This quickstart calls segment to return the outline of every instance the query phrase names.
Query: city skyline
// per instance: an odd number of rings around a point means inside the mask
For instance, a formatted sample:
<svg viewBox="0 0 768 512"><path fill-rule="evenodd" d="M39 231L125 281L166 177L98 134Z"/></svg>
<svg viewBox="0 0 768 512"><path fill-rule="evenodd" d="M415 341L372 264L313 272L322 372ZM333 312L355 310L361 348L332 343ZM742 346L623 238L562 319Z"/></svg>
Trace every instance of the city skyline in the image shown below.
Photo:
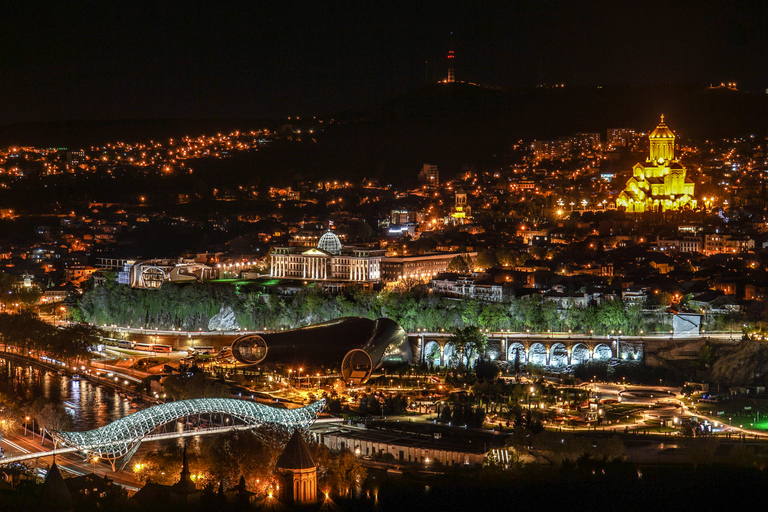
<svg viewBox="0 0 768 512"><path fill-rule="evenodd" d="M503 6L447 2L420 5L224 2L203 5L129 2L42 8L34 4L7 9L0 23L0 362L0 510L19 510L326 510L462 510L551 506L604 511L624 502L668 509L744 506L768 480L768 154L768 4L701 2L508 2Z"/></svg>

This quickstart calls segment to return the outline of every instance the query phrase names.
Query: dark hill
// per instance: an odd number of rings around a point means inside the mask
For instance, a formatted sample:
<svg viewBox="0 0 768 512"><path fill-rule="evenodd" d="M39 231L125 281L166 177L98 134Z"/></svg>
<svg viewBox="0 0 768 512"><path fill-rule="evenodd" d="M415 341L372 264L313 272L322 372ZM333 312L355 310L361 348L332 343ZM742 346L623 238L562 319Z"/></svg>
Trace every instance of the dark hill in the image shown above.
<svg viewBox="0 0 768 512"><path fill-rule="evenodd" d="M661 113L679 136L696 140L747 135L765 137L768 132L768 95L709 88L691 84L662 84L640 87L627 86L499 89L461 83L430 85L381 103L367 110L341 113L316 138L316 143L280 145L255 155L251 165L246 165L249 175L261 175L265 180L328 177L354 179L377 176L395 184L412 184L422 163L438 163L443 177L451 176L466 164L497 165L515 142L520 139L553 138L578 132L598 132L604 137L608 127L630 127L642 131L652 129ZM246 130L279 125L253 120L180 120L134 121L128 120L27 124L0 127L0 147L13 144L77 148L119 140L140 141L239 129ZM232 180L239 180L237 173L233 171Z"/></svg>
<svg viewBox="0 0 768 512"><path fill-rule="evenodd" d="M368 112L357 116L357 120L399 125L416 124L484 123L505 129L513 136L523 138L551 138L576 132L593 131L604 133L608 128L628 126L641 130L654 126L663 112L681 135L694 139L719 138L754 133L765 133L768 128L768 94L750 94L723 88L714 89L690 84L663 84L641 87L616 86L606 87L588 87L497 89L461 83L431 85L412 92L402 97L384 102Z"/></svg>
<svg viewBox="0 0 768 512"><path fill-rule="evenodd" d="M266 128L274 129L278 123L263 120L241 119L148 119L142 120L128 119L126 120L100 120L23 123L0 126L0 147L19 146L50 147L63 147L71 149L80 149L119 141L130 142L143 142L151 140L164 140L181 137L186 135L193 136L203 134L228 133L233 130L246 130Z"/></svg>
<svg viewBox="0 0 768 512"><path fill-rule="evenodd" d="M448 174L458 171L463 164L484 164L509 151L511 144L518 139L553 138L578 132L599 132L604 138L607 128L631 127L641 131L650 130L657 122L660 114L665 114L669 124L681 137L700 140L753 134L763 138L768 132L768 96L685 84L664 84L642 87L627 86L506 89L495 89L461 83L448 84L434 84L382 103L368 111L348 113L337 117L338 122L320 141L321 150L331 166L363 175L375 174L393 179L413 179L423 162L437 163Z"/></svg>

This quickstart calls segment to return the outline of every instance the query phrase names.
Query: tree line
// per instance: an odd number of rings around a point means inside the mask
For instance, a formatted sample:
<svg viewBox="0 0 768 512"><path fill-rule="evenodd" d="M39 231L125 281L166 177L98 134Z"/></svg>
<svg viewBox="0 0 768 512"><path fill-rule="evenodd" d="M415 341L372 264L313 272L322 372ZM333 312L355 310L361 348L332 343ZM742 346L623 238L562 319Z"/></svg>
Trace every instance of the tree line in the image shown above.
<svg viewBox="0 0 768 512"><path fill-rule="evenodd" d="M266 424L249 431L237 431L210 437L204 443L197 439L188 444L188 458L190 471L195 477L195 483L213 495L220 481L226 489L241 481L262 497L276 491L280 479L275 465L292 433L289 429ZM307 437L306 441L318 466L318 488L343 498L362 486L367 474L366 469L349 450L343 450L339 453L331 453L329 449ZM174 442L166 442L158 449L148 452L134 467L134 475L138 483L143 485L150 481L172 486L178 479L182 459L181 446Z"/></svg>
<svg viewBox="0 0 768 512"><path fill-rule="evenodd" d="M58 328L42 320L33 312L29 310L23 310L16 314L0 313L0 338L4 350L14 350L19 352L23 355L38 355L45 354L50 357L67 362L74 362L87 357L91 347L99 343L100 330L93 326L85 324L72 324Z"/></svg>
<svg viewBox="0 0 768 512"><path fill-rule="evenodd" d="M180 284L166 283L156 290L135 289L114 282L88 290L71 312L72 319L98 325L112 325L167 329L207 330L210 319L219 312L230 311L235 315L239 327L248 330L274 330L295 328L349 316L373 319L385 317L395 320L406 330L450 331L471 326L498 332L504 330L541 332L549 330L563 332L606 334L612 331L634 334L659 328L668 329L668 325L657 325L658 320L646 317L640 306L626 304L620 300L609 300L584 308L559 309L557 304L538 295L510 298L503 302L485 302L477 300L458 300L437 296L425 291L367 291L350 287L343 293L333 294L311 289L287 296L236 288L229 285L209 283Z"/></svg>

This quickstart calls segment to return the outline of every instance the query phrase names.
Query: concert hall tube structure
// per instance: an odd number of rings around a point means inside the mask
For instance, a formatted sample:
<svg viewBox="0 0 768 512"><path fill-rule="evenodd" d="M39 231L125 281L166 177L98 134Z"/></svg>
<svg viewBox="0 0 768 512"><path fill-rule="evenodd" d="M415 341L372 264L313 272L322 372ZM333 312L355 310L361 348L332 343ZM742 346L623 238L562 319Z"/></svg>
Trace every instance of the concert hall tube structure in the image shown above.
<svg viewBox="0 0 768 512"><path fill-rule="evenodd" d="M346 381L365 382L377 368L412 363L413 354L405 332L395 321L385 318L374 320L362 318L342 318L330 322L283 332L243 335L232 343L232 357L239 365L265 365L302 367L307 369L306 376L311 375L310 369L339 370Z"/></svg>

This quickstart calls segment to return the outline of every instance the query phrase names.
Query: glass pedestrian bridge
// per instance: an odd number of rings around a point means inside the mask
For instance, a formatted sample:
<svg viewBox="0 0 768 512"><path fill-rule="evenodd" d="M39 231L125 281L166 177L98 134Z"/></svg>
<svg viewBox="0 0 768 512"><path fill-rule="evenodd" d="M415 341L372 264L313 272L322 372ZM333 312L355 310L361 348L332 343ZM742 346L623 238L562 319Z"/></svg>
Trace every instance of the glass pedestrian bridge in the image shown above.
<svg viewBox="0 0 768 512"><path fill-rule="evenodd" d="M124 467L143 441L165 438L190 436L235 430L243 430L269 424L285 427L290 429L299 428L304 429L311 425L325 406L325 400L321 399L301 408L285 409L239 399L223 398L201 398L164 403L136 412L97 429L82 432L50 431L57 448L60 443L71 448L67 451L82 451L90 458L95 456L109 461L114 469L117 460L122 459L121 467ZM187 417L200 417L213 414L229 416L240 420L243 424L192 430L175 431L158 433L160 427Z"/></svg>

